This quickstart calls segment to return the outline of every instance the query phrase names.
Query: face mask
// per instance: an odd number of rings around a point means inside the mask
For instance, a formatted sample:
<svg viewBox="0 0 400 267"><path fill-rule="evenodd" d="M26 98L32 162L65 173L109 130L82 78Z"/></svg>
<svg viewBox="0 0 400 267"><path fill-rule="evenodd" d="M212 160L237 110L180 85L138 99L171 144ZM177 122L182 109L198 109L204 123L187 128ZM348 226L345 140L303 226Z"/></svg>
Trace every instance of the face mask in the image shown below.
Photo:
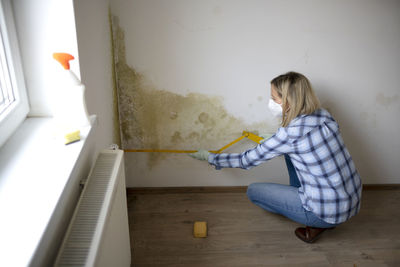
<svg viewBox="0 0 400 267"><path fill-rule="evenodd" d="M273 116L278 117L282 116L282 107L281 105L276 103L274 100L270 99L269 102L268 106L270 110L273 115Z"/></svg>

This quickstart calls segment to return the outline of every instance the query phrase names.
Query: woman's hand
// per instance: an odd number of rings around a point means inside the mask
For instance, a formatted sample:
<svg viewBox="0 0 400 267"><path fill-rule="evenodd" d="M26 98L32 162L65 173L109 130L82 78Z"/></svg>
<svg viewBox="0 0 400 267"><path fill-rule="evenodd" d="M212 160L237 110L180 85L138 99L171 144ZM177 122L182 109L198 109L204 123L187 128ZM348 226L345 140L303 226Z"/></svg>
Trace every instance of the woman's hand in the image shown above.
<svg viewBox="0 0 400 267"><path fill-rule="evenodd" d="M207 151L203 149L199 149L197 152L189 154L190 157L191 155L191 157L199 160L208 161L208 157L210 153Z"/></svg>

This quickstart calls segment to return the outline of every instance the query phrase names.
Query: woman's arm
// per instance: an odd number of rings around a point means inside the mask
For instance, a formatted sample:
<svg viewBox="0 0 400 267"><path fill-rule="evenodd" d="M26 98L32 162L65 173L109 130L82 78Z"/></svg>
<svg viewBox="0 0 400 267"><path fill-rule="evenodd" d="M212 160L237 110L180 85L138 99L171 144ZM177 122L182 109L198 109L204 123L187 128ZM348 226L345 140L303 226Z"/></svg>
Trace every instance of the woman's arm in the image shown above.
<svg viewBox="0 0 400 267"><path fill-rule="evenodd" d="M257 146L242 153L226 153L218 154L210 153L208 157L208 162L212 165L214 165L216 169L227 168L235 168L250 169L258 165L275 157L283 154L292 152L292 147L290 142L285 128L279 128L277 132L273 136Z"/></svg>

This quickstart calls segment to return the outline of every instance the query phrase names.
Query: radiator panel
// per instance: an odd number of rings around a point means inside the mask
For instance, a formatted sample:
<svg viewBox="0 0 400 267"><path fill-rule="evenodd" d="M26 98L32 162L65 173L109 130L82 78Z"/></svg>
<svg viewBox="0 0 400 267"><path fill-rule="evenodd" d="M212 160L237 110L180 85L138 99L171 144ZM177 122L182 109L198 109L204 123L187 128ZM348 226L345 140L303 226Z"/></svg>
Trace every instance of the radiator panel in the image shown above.
<svg viewBox="0 0 400 267"><path fill-rule="evenodd" d="M125 187L125 180L123 160L123 152L120 150L103 150L99 155L89 175L77 206L56 261L56 266L108 266L103 264L117 261L121 263L119 266L130 266L130 255L129 232L127 213ZM109 247L109 242L112 242L114 247L118 248L117 250L103 249Z"/></svg>

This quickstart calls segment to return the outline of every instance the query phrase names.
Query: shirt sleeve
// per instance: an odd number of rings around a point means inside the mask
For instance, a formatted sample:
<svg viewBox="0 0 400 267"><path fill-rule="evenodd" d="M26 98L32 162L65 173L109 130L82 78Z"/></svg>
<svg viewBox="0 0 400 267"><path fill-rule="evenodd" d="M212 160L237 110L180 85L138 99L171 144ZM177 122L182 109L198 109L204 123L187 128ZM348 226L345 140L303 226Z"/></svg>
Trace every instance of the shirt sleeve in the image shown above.
<svg viewBox="0 0 400 267"><path fill-rule="evenodd" d="M272 137L257 146L242 153L224 153L218 154L210 153L208 158L208 162L212 165L218 170L222 168L235 168L250 169L258 165L275 157L283 154L292 152L292 146L287 133L286 128L281 127Z"/></svg>

